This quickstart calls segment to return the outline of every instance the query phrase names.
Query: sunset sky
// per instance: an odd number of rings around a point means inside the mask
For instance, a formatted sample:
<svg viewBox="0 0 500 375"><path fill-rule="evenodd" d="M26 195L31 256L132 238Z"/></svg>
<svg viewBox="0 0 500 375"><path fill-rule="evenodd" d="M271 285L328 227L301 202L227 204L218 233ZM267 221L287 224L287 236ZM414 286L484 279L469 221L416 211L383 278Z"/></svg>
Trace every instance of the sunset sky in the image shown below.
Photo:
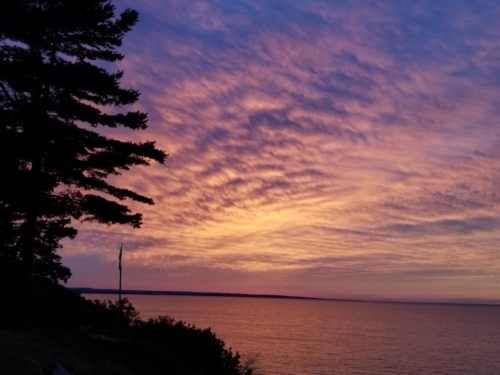
<svg viewBox="0 0 500 375"><path fill-rule="evenodd" d="M119 67L125 71L124 85L143 92L137 107L150 113L149 130L138 132L116 130L105 133L121 139L153 140L170 155L166 164L128 170L116 181L155 199L156 205L131 204L134 210L144 213L143 228L78 224L79 237L64 243L63 262L74 271L68 286L116 288L118 276L117 258L120 242L124 242L123 288L134 289L177 290L301 295L322 297L422 301L500 302L500 2L494 0L365 1L317 0L116 0L118 11L130 6L140 12L140 22L127 36L122 50L126 57Z"/></svg>

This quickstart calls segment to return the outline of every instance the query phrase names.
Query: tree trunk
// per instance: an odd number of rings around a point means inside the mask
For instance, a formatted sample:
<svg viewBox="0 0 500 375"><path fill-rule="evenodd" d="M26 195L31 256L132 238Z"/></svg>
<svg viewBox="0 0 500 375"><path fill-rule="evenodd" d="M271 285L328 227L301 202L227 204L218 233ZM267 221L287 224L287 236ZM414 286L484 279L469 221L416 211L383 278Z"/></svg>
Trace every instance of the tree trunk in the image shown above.
<svg viewBox="0 0 500 375"><path fill-rule="evenodd" d="M33 299L35 251L36 237L38 232L37 223L39 215L39 206L40 202L44 139L42 126L47 118L44 103L49 95L49 77L43 75L43 58L39 47L42 34L38 24L35 24L32 31L32 38L29 48L35 79L35 83L32 95L32 105L27 117L26 135L32 151L31 158L31 166L26 209L25 213L24 234L22 252L22 265L19 324L21 328L30 329L33 324ZM51 52L50 71L53 72L55 61L55 43Z"/></svg>
<svg viewBox="0 0 500 375"><path fill-rule="evenodd" d="M37 232L37 221L39 212L40 184L41 167L42 167L40 158L36 157L32 161L32 165L30 183L31 181L29 200L26 211L26 216L24 228L24 233L22 253L22 275L20 275L22 279L20 301L19 322L20 328L29 329L33 326L33 279L35 255L35 244Z"/></svg>

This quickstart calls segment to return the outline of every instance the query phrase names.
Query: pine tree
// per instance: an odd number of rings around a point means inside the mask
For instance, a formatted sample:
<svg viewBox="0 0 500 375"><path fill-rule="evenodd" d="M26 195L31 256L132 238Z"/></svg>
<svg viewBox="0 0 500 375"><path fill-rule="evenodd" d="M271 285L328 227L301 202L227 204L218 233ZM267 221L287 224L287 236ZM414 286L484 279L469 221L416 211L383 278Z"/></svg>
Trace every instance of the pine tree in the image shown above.
<svg viewBox="0 0 500 375"><path fill-rule="evenodd" d="M61 257L56 251L62 248L60 241L65 238L73 238L77 235L77 230L69 226L71 220L55 218L51 219L42 217L37 220L37 234L35 242L35 254L33 276L35 285L42 287L57 285L60 281L66 283L71 276L71 270L62 264ZM0 211L0 216L2 221L5 225L0 232L0 290L6 288L12 292L18 290L21 285L20 274L22 263L21 264L22 236L22 225L20 225L14 220L10 220L4 216L8 213L1 206Z"/></svg>
<svg viewBox="0 0 500 375"><path fill-rule="evenodd" d="M11 183L12 189L0 189L0 203L19 213L22 224L22 253L25 287L24 319L27 326L31 321L31 295L38 222L45 217L59 217L62 221L70 218L107 224L127 224L137 228L141 226L141 213L134 213L121 201L128 199L152 205L151 199L130 190L113 185L108 180L109 176L117 175L135 165L148 165L152 160L163 164L167 155L156 147L154 142L127 142L104 136L95 129L101 126L111 128L123 127L134 130L147 129L147 114L139 111L120 112L115 109L135 103L139 97L138 91L121 87L122 71L109 72L102 66L111 65L125 58L118 50L125 35L138 20L138 12L128 9L117 16L111 0L0 0L0 134L7 149L3 153L11 155L0 165Z"/></svg>

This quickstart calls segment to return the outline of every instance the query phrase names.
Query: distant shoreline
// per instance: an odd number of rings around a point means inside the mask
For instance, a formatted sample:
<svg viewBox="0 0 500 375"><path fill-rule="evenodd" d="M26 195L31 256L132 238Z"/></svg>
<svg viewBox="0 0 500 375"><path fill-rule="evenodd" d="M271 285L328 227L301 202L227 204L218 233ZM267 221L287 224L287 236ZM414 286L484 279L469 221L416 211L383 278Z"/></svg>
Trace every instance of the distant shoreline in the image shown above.
<svg viewBox="0 0 500 375"><path fill-rule="evenodd" d="M123 295L153 295L188 296L226 297L253 298L264 298L287 299L317 300L326 300L323 298L308 297L298 296L291 296L267 294L255 294L233 293L205 292L175 291L163 291L141 290L121 290ZM83 288L68 288L68 289L77 291L83 294L117 294L120 292L116 289L105 289Z"/></svg>
<svg viewBox="0 0 500 375"><path fill-rule="evenodd" d="M462 302L458 301L401 301L379 300L348 299L326 298L282 295L266 294L225 293L217 292L202 292L180 291L165 291L143 290L122 290L122 295L156 295L179 296L194 296L217 297L255 298L284 299L313 300L331 301L352 302L381 303L409 304L454 305L477 306L483 306L500 307L500 303L496 302L480 302L466 301ZM73 287L68 289L77 291L83 294L119 294L118 289L104 289L81 287Z"/></svg>

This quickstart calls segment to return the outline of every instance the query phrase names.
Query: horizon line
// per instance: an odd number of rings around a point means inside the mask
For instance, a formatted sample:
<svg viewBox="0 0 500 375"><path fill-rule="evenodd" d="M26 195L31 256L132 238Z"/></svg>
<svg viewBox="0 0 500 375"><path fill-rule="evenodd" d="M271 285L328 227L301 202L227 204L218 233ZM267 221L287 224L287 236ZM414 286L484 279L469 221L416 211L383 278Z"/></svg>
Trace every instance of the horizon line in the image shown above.
<svg viewBox="0 0 500 375"><path fill-rule="evenodd" d="M144 295L168 295L191 296L222 297L249 298L264 298L287 299L318 300L328 301L351 302L378 303L420 304L453 305L488 306L500 307L500 301L483 302L465 301L416 301L404 300L400 301L396 300L374 299L336 298L312 297L275 294L232 293L226 292L206 292L184 291L157 290L124 289L120 292L123 294ZM72 287L66 289L76 290L83 294L119 294L119 290L111 288Z"/></svg>

